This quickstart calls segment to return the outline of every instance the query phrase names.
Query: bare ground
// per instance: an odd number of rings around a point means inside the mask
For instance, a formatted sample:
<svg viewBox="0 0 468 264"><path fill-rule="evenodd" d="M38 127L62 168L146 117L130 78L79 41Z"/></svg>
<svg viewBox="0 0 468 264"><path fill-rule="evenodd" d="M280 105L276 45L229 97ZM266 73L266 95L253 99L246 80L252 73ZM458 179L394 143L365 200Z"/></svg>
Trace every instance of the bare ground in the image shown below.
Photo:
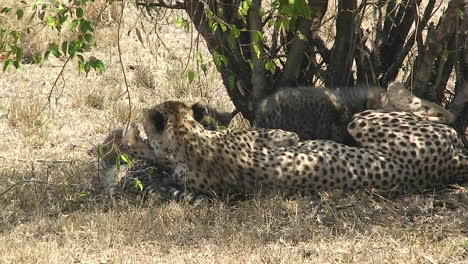
<svg viewBox="0 0 468 264"><path fill-rule="evenodd" d="M55 89L50 91L64 62L54 59L41 67L26 64L21 71L0 72L0 192L9 191L0 195L0 263L468 263L468 185L457 186L431 193L386 197L370 192L344 194L340 192L325 192L316 197L290 199L278 196L256 197L250 200L230 203L216 202L212 206L170 202L156 198L145 201L130 197L109 198L103 195L93 157L88 156L87 151L111 129L126 124L129 111L127 94L117 54L115 25L111 23L99 28L96 38L99 46L89 54L103 59L109 70L100 77L92 73L88 76L78 75L74 61L67 65L63 78L59 78ZM232 109L214 65L210 65L208 74L189 83L186 69L194 69L194 63L187 58L192 55L190 34L172 25L161 25L161 40L154 36L143 48L134 34L125 34L135 21L129 18L121 38L123 61L127 75L132 108L132 120L138 120L141 109L168 99L182 100L187 102L206 101L223 110ZM8 189L12 184L24 181L37 181L20 183ZM208 54L201 49L208 62Z"/></svg>

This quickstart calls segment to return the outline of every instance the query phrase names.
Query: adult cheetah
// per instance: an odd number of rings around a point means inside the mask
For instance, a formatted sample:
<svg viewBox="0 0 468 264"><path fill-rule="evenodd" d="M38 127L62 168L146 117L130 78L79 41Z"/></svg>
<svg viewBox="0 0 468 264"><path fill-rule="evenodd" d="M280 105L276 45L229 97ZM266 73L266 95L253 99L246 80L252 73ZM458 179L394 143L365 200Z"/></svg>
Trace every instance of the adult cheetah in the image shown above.
<svg viewBox="0 0 468 264"><path fill-rule="evenodd" d="M253 194L261 192L279 192L287 194L303 193L307 194L322 190L339 188L347 190L369 187L385 190L410 187L421 189L460 180L466 180L468 173L468 157L461 152L461 143L453 129L448 126L431 122L422 117L403 112L367 111L355 115L347 130L362 147L352 147L326 140L314 140L297 142L297 136L291 133L289 139L284 136L285 131L272 129L257 129L238 131L207 131L193 117L193 110L182 102L168 101L144 111L143 126L151 147L158 153L166 153L174 156L178 167L184 170L179 180L188 190L209 194ZM283 144L265 144L278 135L283 139ZM133 127L134 133L138 134L137 128Z"/></svg>
<svg viewBox="0 0 468 264"><path fill-rule="evenodd" d="M407 111L427 118L432 121L448 124L452 123L455 118L453 114L434 103L416 97L400 83L394 83L386 91L379 87L368 87L361 86L332 89L321 87L310 87L288 88L282 89L260 101L256 108L255 114L254 127L259 128L273 128L296 132L301 140L326 139L350 145L355 145L354 139L348 134L346 128L355 113L373 109L382 109L392 111Z"/></svg>
<svg viewBox="0 0 468 264"><path fill-rule="evenodd" d="M103 185L107 193L113 194L117 191L122 191L126 193L143 194L151 193L158 194L164 198L175 200L187 200L191 202L197 202L208 199L204 196L194 192L188 192L178 185L174 180L175 163L169 157L162 155L156 155L152 150L148 148L148 144L145 139L134 133L135 129L117 129L110 132L103 141L96 147L90 150L90 154L98 154L99 160L99 168ZM199 103L195 103L192 107L194 119L198 121L205 128L209 130L213 130L217 129L221 126L227 126L236 112L220 112L209 106Z"/></svg>

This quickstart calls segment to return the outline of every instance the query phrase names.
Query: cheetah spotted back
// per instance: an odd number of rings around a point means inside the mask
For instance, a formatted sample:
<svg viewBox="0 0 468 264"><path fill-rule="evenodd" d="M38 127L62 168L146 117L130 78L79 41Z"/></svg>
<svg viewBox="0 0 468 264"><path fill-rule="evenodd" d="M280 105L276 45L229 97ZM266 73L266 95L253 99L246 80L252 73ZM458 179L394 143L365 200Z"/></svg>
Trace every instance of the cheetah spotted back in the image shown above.
<svg viewBox="0 0 468 264"><path fill-rule="evenodd" d="M366 111L356 114L348 127L348 131L359 144L365 148L378 151L390 159L399 163L406 171L410 172L409 178L404 177L404 181L424 188L439 183L449 183L462 179L466 180L468 173L468 157L462 153L463 143L454 129L449 126L429 121L425 118L406 112L388 112L380 110Z"/></svg>
<svg viewBox="0 0 468 264"><path fill-rule="evenodd" d="M318 191L338 188L350 190L366 187L372 187L385 190L397 188L416 187L429 187L467 176L468 168L467 158L461 154L460 145L452 129L444 125L433 123L412 115L398 112L368 111L355 116L349 127L349 132L363 147L352 147L326 140L316 140L300 142L292 141L286 144L267 144L275 134L284 134L283 130L267 129L256 129L240 131L227 131L217 132L207 131L193 119L189 107L180 102L168 101L145 111L143 125L151 146L157 151L165 151L175 156L178 164L185 169L179 182L190 190L209 194L213 192L219 194L273 192L292 194L299 192L306 194ZM433 141L434 136L438 138L442 148L433 153L426 141ZM399 125L392 126L390 119L399 117ZM421 134L419 127L425 127L430 132ZM426 159L431 159L431 164L425 164ZM411 158L412 151L418 154ZM385 136L385 142L378 137ZM432 167L434 158L436 168ZM423 143L410 144L414 141ZM403 151L406 143L407 151Z"/></svg>

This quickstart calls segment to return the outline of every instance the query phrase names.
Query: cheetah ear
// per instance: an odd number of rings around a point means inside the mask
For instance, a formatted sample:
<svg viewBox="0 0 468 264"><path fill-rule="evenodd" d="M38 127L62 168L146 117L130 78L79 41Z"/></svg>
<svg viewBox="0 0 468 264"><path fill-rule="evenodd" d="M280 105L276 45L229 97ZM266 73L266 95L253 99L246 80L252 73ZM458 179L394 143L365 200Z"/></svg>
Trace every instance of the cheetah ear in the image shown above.
<svg viewBox="0 0 468 264"><path fill-rule="evenodd" d="M204 119L207 114L208 111L206 107L202 104L198 102L192 105L193 115L194 119L198 122L200 122Z"/></svg>
<svg viewBox="0 0 468 264"><path fill-rule="evenodd" d="M166 125L166 120L162 113L154 109L146 109L144 113L152 125L157 131L157 132L161 132L165 129Z"/></svg>

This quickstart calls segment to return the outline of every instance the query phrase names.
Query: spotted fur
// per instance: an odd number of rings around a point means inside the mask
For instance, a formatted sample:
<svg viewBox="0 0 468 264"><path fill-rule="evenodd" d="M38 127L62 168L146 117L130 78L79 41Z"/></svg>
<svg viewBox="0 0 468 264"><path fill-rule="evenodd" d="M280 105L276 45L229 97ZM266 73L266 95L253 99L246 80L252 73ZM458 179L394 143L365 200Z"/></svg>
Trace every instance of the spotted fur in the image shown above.
<svg viewBox="0 0 468 264"><path fill-rule="evenodd" d="M138 195L155 194L167 199L174 200L185 200L193 203L197 203L201 201L207 201L206 197L195 192L190 192L184 189L175 182L177 175L176 164L166 155L159 155L150 148L147 140L140 137L139 133L135 133L134 125L130 125L130 129L117 129L110 132L106 137L101 144L91 150L90 154L99 155L99 169L101 173L101 178L106 192L110 194L117 192L133 193ZM213 108L203 104L197 103L192 106L193 115L195 119L208 129L216 129L220 126L227 126L232 118L234 113L220 112ZM132 161L128 164L119 157L123 154L127 154ZM136 185L137 182L142 183Z"/></svg>
<svg viewBox="0 0 468 264"><path fill-rule="evenodd" d="M353 138L348 134L346 128L354 114L367 110L376 109L382 109L390 111L402 111L411 112L432 121L447 124L452 123L455 118L453 114L437 104L416 97L400 83L393 83L386 92L380 87L345 87L334 89L329 89L322 87L310 87L288 88L282 89L261 101L256 108L254 127L259 128L273 128L296 132L301 140L326 139L350 145L355 145Z"/></svg>
<svg viewBox="0 0 468 264"><path fill-rule="evenodd" d="M191 108L180 102L169 101L158 105L144 113L143 126L151 147L159 153L166 153L174 156L178 167L181 168L179 183L189 190L206 194L253 194L261 192L279 192L287 194L301 193L307 194L322 190L336 189L353 190L360 188L371 187L383 190L390 190L402 188L424 188L455 181L460 179L465 180L468 174L468 157L462 154L460 148L461 144L454 130L448 126L431 122L410 113L377 111L367 111L355 115L349 126L349 132L362 147L352 147L326 140L297 141L287 142L282 145L269 145L264 143L286 132L281 130L269 129L257 129L238 131L208 131L193 119Z"/></svg>

